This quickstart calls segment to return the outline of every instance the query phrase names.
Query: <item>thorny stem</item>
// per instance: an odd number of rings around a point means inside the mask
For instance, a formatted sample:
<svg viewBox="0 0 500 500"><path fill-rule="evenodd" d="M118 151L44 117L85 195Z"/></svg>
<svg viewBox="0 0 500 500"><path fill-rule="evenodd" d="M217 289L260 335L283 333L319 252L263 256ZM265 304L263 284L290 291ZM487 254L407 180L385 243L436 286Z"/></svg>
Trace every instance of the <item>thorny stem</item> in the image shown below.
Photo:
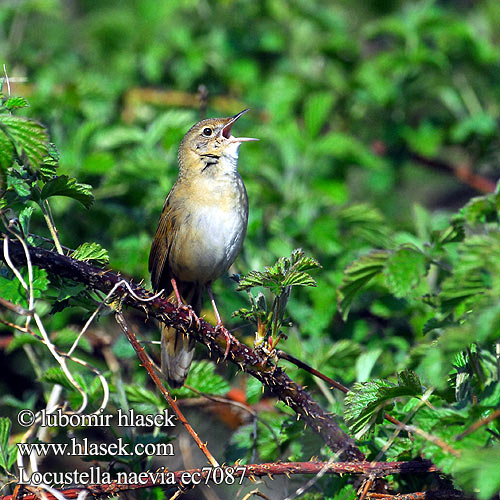
<svg viewBox="0 0 500 500"><path fill-rule="evenodd" d="M205 455L213 467L218 467L219 465L208 449L205 443L202 443L199 437L182 413L175 401L167 391L154 370L152 363L144 349L137 340L136 336L131 330L121 312L116 312L114 317L137 354L142 364L155 384L174 411L181 422L197 444L200 449Z"/></svg>
<svg viewBox="0 0 500 500"><path fill-rule="evenodd" d="M276 475L311 474L317 475L321 471L327 474L337 474L368 475L378 478L393 474L414 474L440 472L437 468L428 461L394 462L312 462L295 462L252 464L243 466L237 463L232 465L225 465L221 467L227 471L231 470L231 474L236 478L243 476L250 479L267 476L271 479ZM66 499L76 499L82 490L89 490L94 498L116 496L123 491L150 488L157 484L161 484L162 478L158 476L155 482L152 477L147 482L138 484L122 484L115 481L108 484L89 485L85 488L73 488L61 491ZM214 477L209 475L212 471L206 468L176 471L168 473L173 475L174 482L181 488L191 487L192 484L186 485L182 483L181 477L192 477L199 474L199 478ZM25 495L22 500L38 500L36 495ZM0 500L14 500L12 495L0 496ZM46 493L47 500L56 500L50 493ZM390 495L386 498L395 498Z"/></svg>
<svg viewBox="0 0 500 500"><path fill-rule="evenodd" d="M139 286L130 283L114 272L101 269L84 262L40 248L29 247L29 253L33 264L43 268L51 273L83 283L93 289L107 293L121 281L124 285L117 286L116 295L122 298L123 303L139 310L144 311L168 325L174 325L179 329L188 333L222 358L226 348L225 336L219 334L213 326L201 319L194 321L191 314L160 297L154 298L151 293ZM290 379L280 367L273 364L270 359L263 359L261 355L236 339L232 339L229 351L228 359L256 378L276 396L292 409L315 432L319 434L324 441L334 452L344 456L350 460L365 460L364 454L359 450L354 441L343 431L332 417L320 407L303 388ZM24 265L26 261L21 245L16 242L10 242L10 256L20 265Z"/></svg>

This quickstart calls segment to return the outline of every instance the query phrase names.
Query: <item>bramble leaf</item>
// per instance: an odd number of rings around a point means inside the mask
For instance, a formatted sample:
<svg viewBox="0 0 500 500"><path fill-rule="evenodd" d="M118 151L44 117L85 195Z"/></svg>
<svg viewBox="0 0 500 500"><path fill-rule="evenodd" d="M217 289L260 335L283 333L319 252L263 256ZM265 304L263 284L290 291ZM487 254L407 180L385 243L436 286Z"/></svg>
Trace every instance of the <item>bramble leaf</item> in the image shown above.
<svg viewBox="0 0 500 500"><path fill-rule="evenodd" d="M64 196L72 198L80 202L88 209L92 204L94 200L94 196L92 194L92 185L78 183L75 178L71 178L66 175L62 175L49 180L43 187L41 193L41 199L44 200L52 196Z"/></svg>
<svg viewBox="0 0 500 500"><path fill-rule="evenodd" d="M47 154L48 136L46 129L42 125L35 121L24 117L20 117L7 114L0 114L0 128L11 140L14 145L18 155L22 159L24 156L32 167L37 168Z"/></svg>
<svg viewBox="0 0 500 500"><path fill-rule="evenodd" d="M355 383L353 387L347 394L344 402L345 406L344 418L351 432L355 434L356 439L358 439L373 429L374 423L380 422L383 418L385 407L391 404L394 399L405 396L416 397L420 397L423 393L421 384L417 375L408 369L398 374L398 385L385 380L377 379L362 383Z"/></svg>
<svg viewBox="0 0 500 500"><path fill-rule="evenodd" d="M382 272L387 260L391 254L389 251L373 251L350 264L345 270L341 286L338 290L338 307L345 321L353 301L362 288L376 276Z"/></svg>
<svg viewBox="0 0 500 500"><path fill-rule="evenodd" d="M109 262L109 258L107 250L101 247L101 245L95 242L90 243L84 243L79 246L71 255L72 258L84 261L94 261L98 262L102 264L106 264Z"/></svg>

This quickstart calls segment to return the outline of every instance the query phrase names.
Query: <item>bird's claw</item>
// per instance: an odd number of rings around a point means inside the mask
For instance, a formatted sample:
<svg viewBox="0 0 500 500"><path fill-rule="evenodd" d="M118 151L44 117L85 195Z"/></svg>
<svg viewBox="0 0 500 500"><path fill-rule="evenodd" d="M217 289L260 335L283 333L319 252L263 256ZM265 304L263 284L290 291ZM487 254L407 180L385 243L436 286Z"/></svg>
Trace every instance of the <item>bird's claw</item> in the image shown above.
<svg viewBox="0 0 500 500"><path fill-rule="evenodd" d="M223 361L225 361L230 351L230 348L232 340L231 339L233 338L229 331L224 327L222 323L220 323L215 326L215 330L216 334L222 333L224 335L226 342L226 346L224 354Z"/></svg>
<svg viewBox="0 0 500 500"><path fill-rule="evenodd" d="M200 329L200 324L198 316L194 313L194 311L190 305L186 305L182 303L178 305L178 308L186 313L189 320L189 328L191 328L194 322L195 326L196 325L197 329Z"/></svg>

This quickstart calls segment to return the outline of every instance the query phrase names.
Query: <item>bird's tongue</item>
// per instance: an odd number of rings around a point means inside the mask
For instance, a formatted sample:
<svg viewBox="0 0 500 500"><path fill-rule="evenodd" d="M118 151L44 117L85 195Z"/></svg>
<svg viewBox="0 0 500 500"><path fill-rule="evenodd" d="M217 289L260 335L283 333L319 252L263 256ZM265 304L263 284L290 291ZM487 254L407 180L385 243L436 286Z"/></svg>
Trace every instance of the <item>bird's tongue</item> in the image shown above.
<svg viewBox="0 0 500 500"><path fill-rule="evenodd" d="M237 142L241 142L256 141L259 139L252 138L248 138L244 137L238 138L231 136L231 130L233 125L241 116L249 111L249 109L246 109L230 118L228 122L222 129L221 133L223 137L232 141Z"/></svg>

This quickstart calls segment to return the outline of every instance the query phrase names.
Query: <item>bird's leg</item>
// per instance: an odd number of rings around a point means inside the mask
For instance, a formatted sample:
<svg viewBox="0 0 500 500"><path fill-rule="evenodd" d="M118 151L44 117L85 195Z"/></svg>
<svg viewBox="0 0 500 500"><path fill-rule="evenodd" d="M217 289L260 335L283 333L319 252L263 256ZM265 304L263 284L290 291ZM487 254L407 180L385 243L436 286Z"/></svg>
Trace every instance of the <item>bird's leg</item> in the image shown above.
<svg viewBox="0 0 500 500"><path fill-rule="evenodd" d="M216 318L217 322L216 331L221 331L226 339L226 347L223 360L226 360L228 354L230 349L231 341L231 335L228 330L224 327L219 313L217 308L210 284L208 284L207 289L211 302Z"/></svg>
<svg viewBox="0 0 500 500"><path fill-rule="evenodd" d="M190 323L190 328L194 320L199 329L199 318L195 315L193 310L191 306L184 304L178 290L177 285L175 278L171 278L171 282L175 296L178 303L178 308L185 310L187 312Z"/></svg>
<svg viewBox="0 0 500 500"><path fill-rule="evenodd" d="M177 286L175 278L172 278L171 281L172 286L178 303L178 306L184 305L179 292Z"/></svg>

